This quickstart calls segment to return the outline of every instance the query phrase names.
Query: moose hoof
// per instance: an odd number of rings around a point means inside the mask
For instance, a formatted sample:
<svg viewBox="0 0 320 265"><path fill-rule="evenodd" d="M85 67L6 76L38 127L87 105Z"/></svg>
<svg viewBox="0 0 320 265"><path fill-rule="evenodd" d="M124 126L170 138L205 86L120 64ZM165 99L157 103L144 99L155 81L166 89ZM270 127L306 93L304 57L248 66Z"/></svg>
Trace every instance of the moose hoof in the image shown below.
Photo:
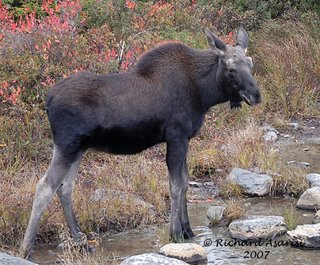
<svg viewBox="0 0 320 265"><path fill-rule="evenodd" d="M184 235L181 231L180 233L171 233L171 240L169 241L176 243L180 243L184 242Z"/></svg>
<svg viewBox="0 0 320 265"><path fill-rule="evenodd" d="M31 262L33 252L32 249L33 248L21 248L19 251L19 257L24 258L22 259L30 260Z"/></svg>
<svg viewBox="0 0 320 265"><path fill-rule="evenodd" d="M187 229L183 232L184 239L189 239L194 237L195 235L191 229L191 228Z"/></svg>

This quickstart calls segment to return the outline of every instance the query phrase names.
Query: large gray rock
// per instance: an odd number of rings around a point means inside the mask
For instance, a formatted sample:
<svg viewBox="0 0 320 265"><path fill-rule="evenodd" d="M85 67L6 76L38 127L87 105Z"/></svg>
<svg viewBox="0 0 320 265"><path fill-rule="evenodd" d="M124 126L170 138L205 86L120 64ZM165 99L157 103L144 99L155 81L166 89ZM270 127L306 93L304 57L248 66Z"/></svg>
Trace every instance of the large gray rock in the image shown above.
<svg viewBox="0 0 320 265"><path fill-rule="evenodd" d="M316 173L310 173L306 175L307 181L308 179L309 187L313 188L311 187L315 187L320 186L320 174Z"/></svg>
<svg viewBox="0 0 320 265"><path fill-rule="evenodd" d="M132 256L124 260L120 265L151 265L149 264L156 265L188 265L186 262L176 259L157 254L153 253L147 253L149 254L144 254Z"/></svg>
<svg viewBox="0 0 320 265"><path fill-rule="evenodd" d="M211 226L212 225L220 222L223 217L224 209L225 211L225 206L210 206L212 207L208 208L207 213L206 212L207 217L210 221Z"/></svg>
<svg viewBox="0 0 320 265"><path fill-rule="evenodd" d="M307 248L320 248L320 224L309 224L307 225L298 225L296 229L291 231L288 231L287 233L292 246L302 247Z"/></svg>
<svg viewBox="0 0 320 265"><path fill-rule="evenodd" d="M0 264L3 265L37 265L37 264L24 259L8 255L9 254L4 253L0 253Z"/></svg>
<svg viewBox="0 0 320 265"><path fill-rule="evenodd" d="M168 257L175 258L182 260L190 264L196 264L204 262L208 261L207 260L207 254L205 249L201 246L197 244L191 243L171 243L164 246L160 249L159 253L164 255Z"/></svg>
<svg viewBox="0 0 320 265"><path fill-rule="evenodd" d="M287 230L286 226L284 222L284 218L280 216L264 216L254 215L248 217L244 219L234 221L230 223L229 227L229 231L232 237L243 240L256 240L263 239L272 238L278 235L284 234Z"/></svg>
<svg viewBox="0 0 320 265"><path fill-rule="evenodd" d="M262 196L266 195L270 192L271 186L273 182L272 177L268 175L255 173L250 171L239 168L233 168L229 175L228 175L226 179L228 182L232 182L238 184L245 192L246 193L250 195Z"/></svg>
<svg viewBox="0 0 320 265"><path fill-rule="evenodd" d="M297 202L296 206L299 208L304 209L309 209L313 210L316 209L320 209L320 187L314 187L308 189L302 194Z"/></svg>

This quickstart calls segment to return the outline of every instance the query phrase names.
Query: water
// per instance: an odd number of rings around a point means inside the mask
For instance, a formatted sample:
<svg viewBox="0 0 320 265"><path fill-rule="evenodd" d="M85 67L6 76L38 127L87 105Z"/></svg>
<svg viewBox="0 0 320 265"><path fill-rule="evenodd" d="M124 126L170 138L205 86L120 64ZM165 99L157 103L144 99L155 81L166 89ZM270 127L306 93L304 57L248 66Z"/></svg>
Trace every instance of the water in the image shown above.
<svg viewBox="0 0 320 265"><path fill-rule="evenodd" d="M284 237L278 237L259 246L233 246L227 227L216 226L212 228L208 228L208 221L206 217L206 211L213 204L207 203L189 204L189 213L192 226L196 236L191 242L197 243L205 246L208 254L208 265L249 264L305 264L312 265L320 264L320 250L305 250L294 248L290 246L282 246L288 240ZM96 255L102 256L119 257L119 264L122 259L131 255L152 252L157 252L161 246L168 243L169 237L168 233L169 229L168 224L160 226L136 230L110 236L101 236L103 241L101 246L98 249ZM270 198L250 198L245 201L251 203L248 212L249 214L272 215L279 215L283 216L289 212L298 217L299 224L311 224L314 216L314 211L305 211L296 209L295 205L296 199ZM279 150L282 157L287 161L306 162L310 163L310 167L306 168L308 172L320 173L320 144L308 143L302 144L280 145ZM50 264L55 259L47 256L48 249L52 249L51 245L46 247L42 247L35 252L34 261L40 264ZM274 244L281 244L275 248Z"/></svg>

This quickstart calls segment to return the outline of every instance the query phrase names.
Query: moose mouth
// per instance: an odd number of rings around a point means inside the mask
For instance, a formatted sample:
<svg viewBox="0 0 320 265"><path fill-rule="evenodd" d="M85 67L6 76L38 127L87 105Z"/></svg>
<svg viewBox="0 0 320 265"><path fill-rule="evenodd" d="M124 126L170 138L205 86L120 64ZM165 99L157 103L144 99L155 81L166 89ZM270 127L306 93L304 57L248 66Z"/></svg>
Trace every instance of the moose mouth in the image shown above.
<svg viewBox="0 0 320 265"><path fill-rule="evenodd" d="M251 101L244 93L240 93L241 98L246 102L246 104L250 105L248 106L253 106L252 102Z"/></svg>

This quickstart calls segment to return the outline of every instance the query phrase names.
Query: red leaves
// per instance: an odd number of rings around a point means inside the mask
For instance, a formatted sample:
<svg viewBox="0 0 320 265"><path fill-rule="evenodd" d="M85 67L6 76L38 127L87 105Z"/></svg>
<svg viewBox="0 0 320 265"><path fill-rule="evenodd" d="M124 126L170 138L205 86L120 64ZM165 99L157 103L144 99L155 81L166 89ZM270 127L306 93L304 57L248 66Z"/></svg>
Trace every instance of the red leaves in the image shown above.
<svg viewBox="0 0 320 265"><path fill-rule="evenodd" d="M36 10L31 12L26 7L24 15L20 17L18 21L15 21L12 12L9 12L5 6L0 5L0 27L3 33L1 34L20 32L30 32L37 28L41 29L45 28L49 28L57 32L70 30L74 27L72 22L81 9L80 0L73 1L69 0L63 1L59 1L55 6L53 0L44 0L42 3L41 10L48 14L46 17L40 20L36 16ZM62 9L64 12L59 13Z"/></svg>
<svg viewBox="0 0 320 265"><path fill-rule="evenodd" d="M235 45L234 31L233 33L232 31L230 32L226 35L224 36L220 36L220 40L221 39L227 44L232 46Z"/></svg>
<svg viewBox="0 0 320 265"><path fill-rule="evenodd" d="M129 9L133 9L138 5L132 1L128 0L126 2L126 7Z"/></svg>
<svg viewBox="0 0 320 265"><path fill-rule="evenodd" d="M0 101L5 102L9 102L13 104L16 104L18 100L22 90L23 89L16 84L16 80L13 80L10 85L7 81L2 82L2 85L0 82Z"/></svg>

